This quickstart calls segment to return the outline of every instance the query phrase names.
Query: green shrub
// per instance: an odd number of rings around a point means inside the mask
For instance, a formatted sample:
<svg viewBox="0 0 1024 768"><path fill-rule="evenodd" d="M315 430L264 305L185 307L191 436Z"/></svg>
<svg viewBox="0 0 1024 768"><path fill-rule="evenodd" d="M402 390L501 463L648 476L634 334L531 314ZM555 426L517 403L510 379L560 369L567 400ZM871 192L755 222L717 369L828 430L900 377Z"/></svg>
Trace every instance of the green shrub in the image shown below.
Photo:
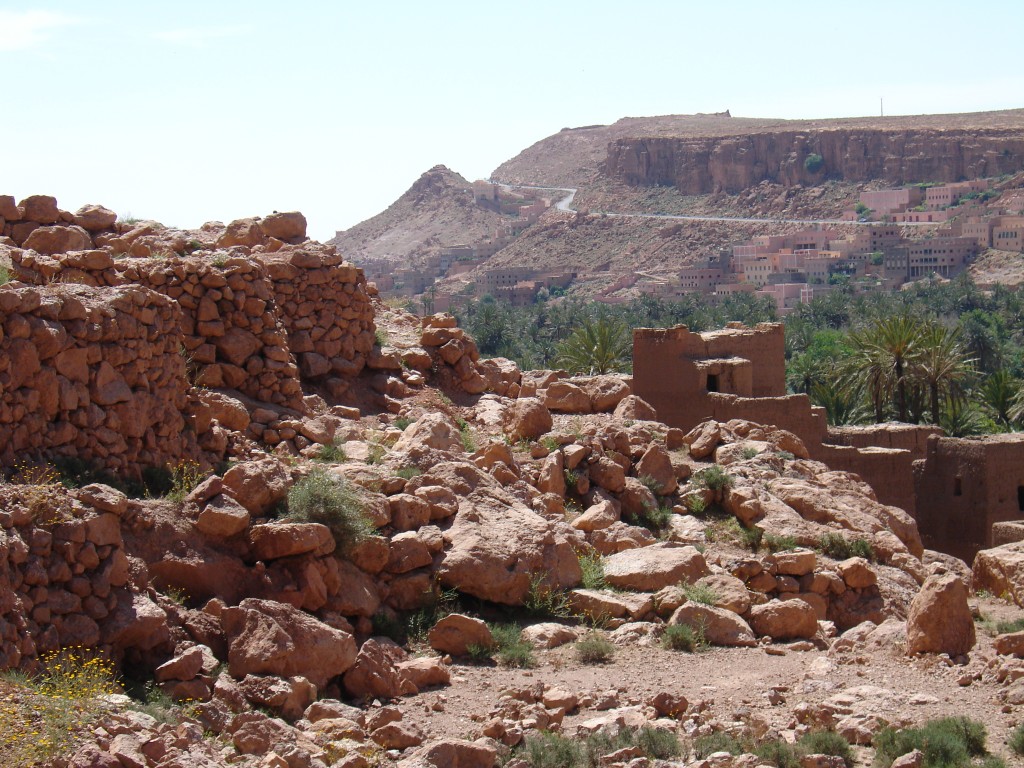
<svg viewBox="0 0 1024 768"><path fill-rule="evenodd" d="M702 760L716 752L727 752L733 755L739 755L745 751L743 743L735 737L725 732L716 732L708 735L697 737L693 743L694 756L698 760Z"/></svg>
<svg viewBox="0 0 1024 768"><path fill-rule="evenodd" d="M494 649L492 646L481 644L471 644L467 646L467 654L469 658L473 663L480 664L491 660Z"/></svg>
<svg viewBox="0 0 1024 768"><path fill-rule="evenodd" d="M915 749L923 751L925 768L959 768L970 764L971 757L981 756L985 754L986 729L982 723L963 717L949 717L926 722L920 727L897 730L888 727L877 734L874 743L876 749L875 766L888 766L897 758Z"/></svg>
<svg viewBox="0 0 1024 768"><path fill-rule="evenodd" d="M779 768L799 768L800 761L797 749L780 738L762 742L754 747L753 753L764 762L773 764Z"/></svg>
<svg viewBox="0 0 1024 768"><path fill-rule="evenodd" d="M763 546L773 553L793 549L798 546L797 541L793 536L778 536L771 534L765 534L763 537Z"/></svg>
<svg viewBox="0 0 1024 768"><path fill-rule="evenodd" d="M1020 756L1024 756L1024 723L1016 727L1011 733L1008 743L1011 750L1016 754Z"/></svg>
<svg viewBox="0 0 1024 768"><path fill-rule="evenodd" d="M1003 634L1017 632L1024 630L1024 617L1009 621L1001 621L996 624L996 630L998 634Z"/></svg>
<svg viewBox="0 0 1024 768"><path fill-rule="evenodd" d="M761 453L758 449L752 446L747 446L742 449L741 455L744 460L749 460L756 457Z"/></svg>
<svg viewBox="0 0 1024 768"><path fill-rule="evenodd" d="M389 340L388 332L384 328L376 327L374 333L375 342L378 346L383 347L387 345Z"/></svg>
<svg viewBox="0 0 1024 768"><path fill-rule="evenodd" d="M320 450L315 459L325 463L339 463L347 460L347 456L344 449L341 444L333 442L332 443L321 446Z"/></svg>
<svg viewBox="0 0 1024 768"><path fill-rule="evenodd" d="M409 480L422 474L422 470L415 466L408 466L401 468L395 472L396 476L400 477L406 480Z"/></svg>
<svg viewBox="0 0 1024 768"><path fill-rule="evenodd" d="M864 558L872 562L876 561L873 548L869 542L863 539L848 540L839 533L825 533L819 540L818 548L822 553L837 560L844 560L855 556Z"/></svg>
<svg viewBox="0 0 1024 768"><path fill-rule="evenodd" d="M580 479L580 475L578 471L574 469L564 469L564 478L567 488L570 492L574 491L578 485Z"/></svg>
<svg viewBox="0 0 1024 768"><path fill-rule="evenodd" d="M824 159L820 154L812 153L805 158L804 165L805 169L810 173L817 173L824 165Z"/></svg>
<svg viewBox="0 0 1024 768"><path fill-rule="evenodd" d="M692 482L698 487L703 487L714 491L718 491L732 487L734 479L720 466L715 464L702 470L693 476Z"/></svg>
<svg viewBox="0 0 1024 768"><path fill-rule="evenodd" d="M661 484L656 479L649 475L645 475L638 478L640 483L652 493L656 496L660 495L659 490L660 492Z"/></svg>
<svg viewBox="0 0 1024 768"><path fill-rule="evenodd" d="M841 757L848 768L852 768L854 764L854 759L852 750L845 738L835 731L826 730L810 731L800 738L797 745L802 754L822 754Z"/></svg>
<svg viewBox="0 0 1024 768"><path fill-rule="evenodd" d="M492 654L503 667L530 668L536 666L532 643L521 638L521 629L517 624L495 624L490 626L493 643Z"/></svg>
<svg viewBox="0 0 1024 768"><path fill-rule="evenodd" d="M10 271L9 267L5 264L0 264L0 285L7 284L11 279Z"/></svg>
<svg viewBox="0 0 1024 768"><path fill-rule="evenodd" d="M642 727L635 734L636 745L642 749L647 757L652 759L665 760L681 755L681 748L678 737L672 732L656 728Z"/></svg>
<svg viewBox="0 0 1024 768"><path fill-rule="evenodd" d="M740 535L743 545L750 549L754 553L758 552L762 544L764 533L762 529L756 526L752 526L749 528L741 528Z"/></svg>
<svg viewBox="0 0 1024 768"><path fill-rule="evenodd" d="M593 631L588 633L575 644L575 653L579 662L585 664L600 664L608 662L614 655L616 647L599 632Z"/></svg>
<svg viewBox="0 0 1024 768"><path fill-rule="evenodd" d="M581 585L587 589L604 589L607 585L605 580L603 564L603 559L597 551L585 554L579 556L579 562L582 574Z"/></svg>
<svg viewBox="0 0 1024 768"><path fill-rule="evenodd" d="M359 542L374 530L364 511L363 504L357 493L341 481L333 479L324 469L317 467L293 485L288 494L287 501L289 518L297 521L319 523L327 526L331 531L339 549L345 550Z"/></svg>
<svg viewBox="0 0 1024 768"><path fill-rule="evenodd" d="M584 757L582 745L568 738L556 733L543 731L534 736L529 736L525 741L525 745L519 755L533 768L581 768L584 764Z"/></svg>
<svg viewBox="0 0 1024 768"><path fill-rule="evenodd" d="M528 592L523 604L526 611L532 616L542 617L570 618L571 612L565 592L553 589L545 583L543 572L532 575Z"/></svg>
<svg viewBox="0 0 1024 768"><path fill-rule="evenodd" d="M394 420L393 425L398 429L403 431L409 427L415 420L409 417L404 416L400 416Z"/></svg>
<svg viewBox="0 0 1024 768"><path fill-rule="evenodd" d="M627 515L627 520L630 524L644 527L656 534L663 530L668 524L674 512L668 507L659 506L657 507L646 507L638 514L633 514Z"/></svg>
<svg viewBox="0 0 1024 768"><path fill-rule="evenodd" d="M704 649L707 645L702 627L683 624L667 626L662 636L662 645L666 650L694 653Z"/></svg>
<svg viewBox="0 0 1024 768"><path fill-rule="evenodd" d="M700 583L682 584L682 590L688 600L692 602L710 606L714 606L721 597L717 591L709 585Z"/></svg>
<svg viewBox="0 0 1024 768"><path fill-rule="evenodd" d="M707 508L707 504L704 498L697 494L691 494L686 497L685 506L692 515L697 516L704 514Z"/></svg>

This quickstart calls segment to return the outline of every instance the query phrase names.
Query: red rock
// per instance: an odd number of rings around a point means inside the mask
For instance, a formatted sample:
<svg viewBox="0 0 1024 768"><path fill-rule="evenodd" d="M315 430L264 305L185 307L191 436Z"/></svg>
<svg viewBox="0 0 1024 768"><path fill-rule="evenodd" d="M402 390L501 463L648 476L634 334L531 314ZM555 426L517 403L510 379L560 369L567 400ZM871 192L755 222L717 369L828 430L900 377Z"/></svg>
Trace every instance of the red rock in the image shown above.
<svg viewBox="0 0 1024 768"><path fill-rule="evenodd" d="M20 201L19 208L23 209L22 219L28 221L46 225L54 224L60 220L60 212L55 197L44 195L32 195Z"/></svg>
<svg viewBox="0 0 1024 768"><path fill-rule="evenodd" d="M306 239L307 222L305 216L299 211L290 212L274 213L263 218L261 222L261 228L266 236L289 242L302 240Z"/></svg>
<svg viewBox="0 0 1024 768"><path fill-rule="evenodd" d="M551 430L553 422L550 412L546 406L537 398L519 398L509 410L505 427L505 431L513 441L524 440L535 440Z"/></svg>
<svg viewBox="0 0 1024 768"><path fill-rule="evenodd" d="M769 636L774 640L807 639L814 637L818 629L816 611L805 601L795 599L786 601L772 600L765 604L753 606L750 610L749 624L757 636Z"/></svg>
<svg viewBox="0 0 1024 768"><path fill-rule="evenodd" d="M78 209L74 216L74 224L88 231L92 232L107 229L113 226L117 219L116 213L100 205L92 204L87 204Z"/></svg>
<svg viewBox="0 0 1024 768"><path fill-rule="evenodd" d="M687 546L681 547L669 544L655 544L651 546L626 551L611 555L604 560L605 579L609 585L623 589L652 592L684 580L691 584L709 571L701 553L693 547Z"/></svg>
<svg viewBox="0 0 1024 768"><path fill-rule="evenodd" d="M247 598L237 606L223 609L221 621L229 646L228 658L231 675L238 680L248 674L269 674L281 677L302 676L308 679L319 689L323 689L330 678L343 673L354 664L356 657L355 642L350 634L330 627L296 608L271 601Z"/></svg>
<svg viewBox="0 0 1024 768"><path fill-rule="evenodd" d="M497 761L497 749L488 743L472 742L456 739L444 739L424 746L408 758L409 768L417 766L428 766L432 768L494 768Z"/></svg>
<svg viewBox="0 0 1024 768"><path fill-rule="evenodd" d="M48 255L64 253L68 251L81 251L93 248L93 242L85 230L77 226L42 226L32 231L22 244L23 248L33 250L39 253Z"/></svg>
<svg viewBox="0 0 1024 768"><path fill-rule="evenodd" d="M494 643L489 627L484 621L459 614L450 614L437 622L430 630L428 634L428 640L430 647L439 652L459 656L467 655L469 647L473 645L489 649Z"/></svg>
<svg viewBox="0 0 1024 768"><path fill-rule="evenodd" d="M415 694L417 690L410 680L404 676L397 667L398 662L404 660L405 653L397 646L383 638L372 638L363 643L351 668L346 671L343 678L343 684L347 693L354 698L394 698L402 695Z"/></svg>
<svg viewBox="0 0 1024 768"><path fill-rule="evenodd" d="M219 494L210 499L197 518L196 527L199 531L209 536L227 538L238 534L246 530L250 522L250 514L245 508L230 497L224 494Z"/></svg>
<svg viewBox="0 0 1024 768"><path fill-rule="evenodd" d="M962 581L953 574L942 574L929 577L911 603L907 623L907 650L908 654L921 653L946 653L953 657L968 653L975 644L976 638L973 618L967 602L968 592Z"/></svg>

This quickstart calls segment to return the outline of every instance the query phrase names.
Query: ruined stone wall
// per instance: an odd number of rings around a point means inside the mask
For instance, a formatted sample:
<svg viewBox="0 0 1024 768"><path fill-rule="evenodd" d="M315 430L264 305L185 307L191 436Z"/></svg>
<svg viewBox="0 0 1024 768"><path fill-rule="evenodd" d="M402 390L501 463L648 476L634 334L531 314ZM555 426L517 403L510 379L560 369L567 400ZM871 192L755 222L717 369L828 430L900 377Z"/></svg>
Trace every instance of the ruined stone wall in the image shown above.
<svg viewBox="0 0 1024 768"><path fill-rule="evenodd" d="M738 136L681 138L624 138L609 143L603 173L626 184L644 186L675 186L682 194L691 195L718 192L737 193L766 180L787 186L818 184L830 177L853 181L883 180L893 185L923 182L945 182L997 176L1024 170L1024 135L1018 130L873 130L776 131ZM812 173L805 165L806 158L815 153L823 159L821 167Z"/></svg>
<svg viewBox="0 0 1024 768"><path fill-rule="evenodd" d="M3 509L0 513L0 669L31 667L34 657L68 646L107 648L123 639L133 614L133 598L125 587L129 580L129 562L123 547L119 517L113 512L91 507L88 488L75 493L87 502L72 499L60 489L49 492L38 486L7 485L2 492ZM103 508L123 511L124 497L104 495L96 500Z"/></svg>
<svg viewBox="0 0 1024 768"><path fill-rule="evenodd" d="M320 380L332 376L355 376L362 370L375 344L374 311L367 291L364 271L345 261L330 248L317 251L309 249L287 250L257 257L271 282L275 300L287 329L290 349L297 360L303 379Z"/></svg>
<svg viewBox="0 0 1024 768"><path fill-rule="evenodd" d="M15 275L22 280L40 285L55 282L70 282L101 286L139 284L170 297L181 305L183 342L193 382L206 387L235 389L251 398L299 412L303 410L300 377L317 382L360 373L374 344L373 312L362 270L342 260L332 248L311 245L300 247L287 246L274 253L240 257L221 251L212 258L196 256L159 259L116 259L105 251L91 251L44 256L24 250L11 253Z"/></svg>
<svg viewBox="0 0 1024 768"><path fill-rule="evenodd" d="M174 301L137 285L98 289L86 286L56 285L43 288L10 283L0 288L0 465L9 468L20 462L61 455L74 456L120 474L135 475L139 466L160 466L194 453L194 436L185 431L184 411L188 387L184 360L179 352L182 344L182 311Z"/></svg>
<svg viewBox="0 0 1024 768"><path fill-rule="evenodd" d="M915 488L917 496L917 520L925 546L952 554L970 563L978 551L992 545L991 532L993 524L1024 519L1024 435L993 435L980 438L949 438L934 436L928 440L926 459L915 463Z"/></svg>

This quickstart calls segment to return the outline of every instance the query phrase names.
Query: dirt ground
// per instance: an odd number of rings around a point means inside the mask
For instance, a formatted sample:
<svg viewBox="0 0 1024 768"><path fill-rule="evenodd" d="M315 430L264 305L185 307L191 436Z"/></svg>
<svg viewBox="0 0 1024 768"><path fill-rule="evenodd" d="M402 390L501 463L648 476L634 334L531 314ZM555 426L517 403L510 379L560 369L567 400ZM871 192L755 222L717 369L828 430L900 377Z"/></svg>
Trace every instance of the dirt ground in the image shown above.
<svg viewBox="0 0 1024 768"><path fill-rule="evenodd" d="M996 621L1008 621L1024 615L1020 609L994 598L973 599L983 620L976 623L978 642L966 663L956 664L943 657L907 658L899 647L863 652L832 653L817 649L798 651L800 645L784 644L751 648L716 648L693 654L664 650L656 641L646 647L635 643L619 647L610 662L599 665L582 665L576 660L573 644L535 652L538 663L535 669L513 669L456 662L452 668L452 685L398 703L408 721L417 723L430 737L477 738L481 730L480 716L490 712L503 692L526 689L539 683L597 699L613 688L618 694L619 707L643 703L662 691L684 695L693 710L695 704L708 707L702 719L735 728L740 721L761 720L785 738L795 739L796 709L829 701L833 708L849 704L854 712L868 712L895 726L907 726L938 717L965 715L981 721L988 727L988 749L1013 764L1024 764L1005 746L1010 731L1023 720L1020 708L1004 704L997 696L1004 687L996 681L988 663L997 656L992 648L992 627ZM581 708L564 719L562 731L570 735L581 722L607 714L592 708ZM874 754L870 748L855 748L858 764L869 765Z"/></svg>

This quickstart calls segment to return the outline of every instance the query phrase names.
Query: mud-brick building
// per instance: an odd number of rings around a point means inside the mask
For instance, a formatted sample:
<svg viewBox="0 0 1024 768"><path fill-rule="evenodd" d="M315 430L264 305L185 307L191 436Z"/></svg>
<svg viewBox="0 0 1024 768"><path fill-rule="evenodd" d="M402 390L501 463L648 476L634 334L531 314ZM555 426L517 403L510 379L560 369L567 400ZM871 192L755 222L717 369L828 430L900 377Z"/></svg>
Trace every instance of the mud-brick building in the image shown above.
<svg viewBox="0 0 1024 768"><path fill-rule="evenodd" d="M724 330L695 334L682 325L666 329L635 329L634 334L634 389L636 394L652 405L664 423L687 430L709 418L725 421L741 418L782 427L795 433L809 444L821 444L826 427L823 411L813 408L805 395L786 395L784 333L781 323L765 323L749 328L740 323L730 323Z"/></svg>
<svg viewBox="0 0 1024 768"><path fill-rule="evenodd" d="M1024 435L1007 434L965 439L934 436L928 439L925 460L914 462L914 481L916 497L916 516L925 547L949 553L971 562L978 551L994 545L991 539L993 523L1024 520Z"/></svg>

